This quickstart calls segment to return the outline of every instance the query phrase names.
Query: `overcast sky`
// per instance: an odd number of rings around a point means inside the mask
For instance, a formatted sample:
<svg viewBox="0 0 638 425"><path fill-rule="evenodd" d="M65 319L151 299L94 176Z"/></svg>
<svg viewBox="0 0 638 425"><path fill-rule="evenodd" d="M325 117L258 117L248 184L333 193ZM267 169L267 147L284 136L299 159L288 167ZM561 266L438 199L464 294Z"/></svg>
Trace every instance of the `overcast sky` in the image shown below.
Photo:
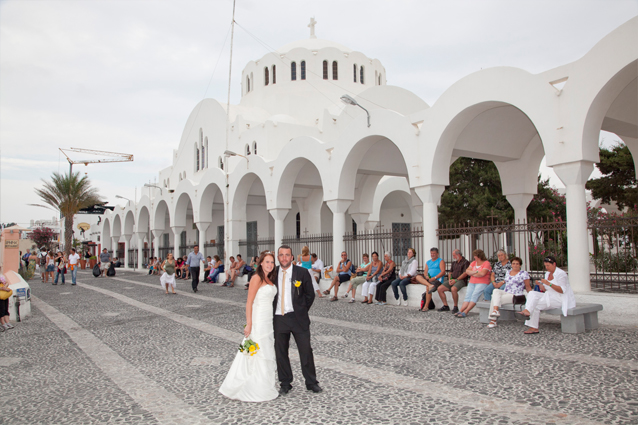
<svg viewBox="0 0 638 425"><path fill-rule="evenodd" d="M114 205L116 194L133 199L136 188L156 178L159 170L171 165L171 151L177 147L188 116L200 99L210 97L225 101L228 81L229 39L232 5L231 0L183 1L156 0L62 1L0 1L0 221L28 224L30 219L51 219L55 212L26 205L40 202L33 190L54 172L67 172L68 164L57 148L77 147L135 154L135 162L74 167L87 174L105 198ZM317 37L333 40L381 61L386 68L388 84L407 88L432 105L451 84L474 71L495 66L514 66L536 74L580 58L605 35L638 14L638 0L552 0L366 1L237 0L235 37L231 103L239 101L241 70L248 61L259 58L272 49L309 36L307 25L311 16L315 16ZM613 135L606 135L606 142L613 142Z"/></svg>

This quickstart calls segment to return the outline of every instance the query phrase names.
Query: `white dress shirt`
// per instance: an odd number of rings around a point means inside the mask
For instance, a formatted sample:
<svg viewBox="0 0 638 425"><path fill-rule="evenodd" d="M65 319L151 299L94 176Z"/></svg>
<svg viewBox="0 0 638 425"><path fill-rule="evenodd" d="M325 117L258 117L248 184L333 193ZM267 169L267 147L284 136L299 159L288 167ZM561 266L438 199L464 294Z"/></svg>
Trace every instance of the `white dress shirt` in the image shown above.
<svg viewBox="0 0 638 425"><path fill-rule="evenodd" d="M286 280L287 281L283 282L283 268L279 266L278 281L278 292L279 294L277 304L275 311L275 315L281 315L281 305L282 293L284 296L284 314L294 312L292 301L292 285L291 281L293 268L291 265L286 271Z"/></svg>
<svg viewBox="0 0 638 425"><path fill-rule="evenodd" d="M324 266L323 262L321 259L317 259L312 265L312 269L318 269L321 276L322 274L323 276ZM317 273L316 271L315 273Z"/></svg>
<svg viewBox="0 0 638 425"><path fill-rule="evenodd" d="M69 264L72 265L77 265L78 262L80 258L80 255L76 253L77 254L72 254L68 256Z"/></svg>

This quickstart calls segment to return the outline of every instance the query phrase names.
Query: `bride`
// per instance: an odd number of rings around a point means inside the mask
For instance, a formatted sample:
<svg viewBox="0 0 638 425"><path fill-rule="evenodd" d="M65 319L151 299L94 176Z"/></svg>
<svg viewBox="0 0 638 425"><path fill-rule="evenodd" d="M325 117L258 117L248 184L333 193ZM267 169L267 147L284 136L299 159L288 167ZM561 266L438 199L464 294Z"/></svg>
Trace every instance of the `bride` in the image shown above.
<svg viewBox="0 0 638 425"><path fill-rule="evenodd" d="M244 330L245 337L251 339L259 345L259 350L254 356L246 356L238 351L227 375L219 390L224 395L232 399L250 402L260 402L274 399L279 395L276 385L276 361L274 347L273 314L273 301L278 289L273 285L275 261L274 254L270 252L263 252L259 259L259 265L250 281L246 310L246 326Z"/></svg>

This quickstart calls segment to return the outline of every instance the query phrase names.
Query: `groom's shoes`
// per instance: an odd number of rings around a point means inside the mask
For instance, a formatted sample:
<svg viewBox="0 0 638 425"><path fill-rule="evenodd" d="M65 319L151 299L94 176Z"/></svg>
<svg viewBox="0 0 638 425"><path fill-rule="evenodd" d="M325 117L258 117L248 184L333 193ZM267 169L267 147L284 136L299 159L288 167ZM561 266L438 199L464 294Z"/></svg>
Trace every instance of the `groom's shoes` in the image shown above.
<svg viewBox="0 0 638 425"><path fill-rule="evenodd" d="M312 385L306 387L309 391L313 391L315 393L319 393L323 391L321 387L317 384Z"/></svg>
<svg viewBox="0 0 638 425"><path fill-rule="evenodd" d="M281 386L279 390L280 395L286 395L292 388L292 386Z"/></svg>

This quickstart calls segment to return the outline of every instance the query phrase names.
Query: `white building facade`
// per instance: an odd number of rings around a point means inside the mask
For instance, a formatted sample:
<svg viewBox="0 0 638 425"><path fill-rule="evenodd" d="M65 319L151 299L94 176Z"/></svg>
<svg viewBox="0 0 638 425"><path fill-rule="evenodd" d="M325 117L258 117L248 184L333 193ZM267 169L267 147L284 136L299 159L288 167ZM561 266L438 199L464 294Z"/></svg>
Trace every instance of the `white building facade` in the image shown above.
<svg viewBox="0 0 638 425"><path fill-rule="evenodd" d="M414 94L402 88L386 85L386 72L381 62L333 42L314 38L292 43L247 64L242 73L240 104L229 106L209 98L197 104L188 119L178 148L173 155L173 165L159 172L158 188L145 188L141 198L104 215L101 228L103 245L112 248L123 242L126 249L138 249L137 265L142 265L142 247L154 245L154 256L160 256L160 248L186 247L198 242L224 244L227 256L246 251L240 241L270 238L276 248L287 235L302 234L333 234L332 258L323 261L336 264L344 245L342 235L355 223L359 229L388 228L400 222L423 228L423 252L438 244L438 204L449 179L449 165L462 156L494 161L501 175L503 192L514 209L516 220L526 220L526 209L536 191L539 167L543 156L566 186L569 272L574 290L589 291L589 262L585 184L598 158L598 142L601 129L618 134L638 159L638 18L633 18L603 39L578 61L534 75L520 69L504 67L483 70L467 76L450 87L431 107ZM346 94L356 99L361 108L339 101Z"/></svg>

